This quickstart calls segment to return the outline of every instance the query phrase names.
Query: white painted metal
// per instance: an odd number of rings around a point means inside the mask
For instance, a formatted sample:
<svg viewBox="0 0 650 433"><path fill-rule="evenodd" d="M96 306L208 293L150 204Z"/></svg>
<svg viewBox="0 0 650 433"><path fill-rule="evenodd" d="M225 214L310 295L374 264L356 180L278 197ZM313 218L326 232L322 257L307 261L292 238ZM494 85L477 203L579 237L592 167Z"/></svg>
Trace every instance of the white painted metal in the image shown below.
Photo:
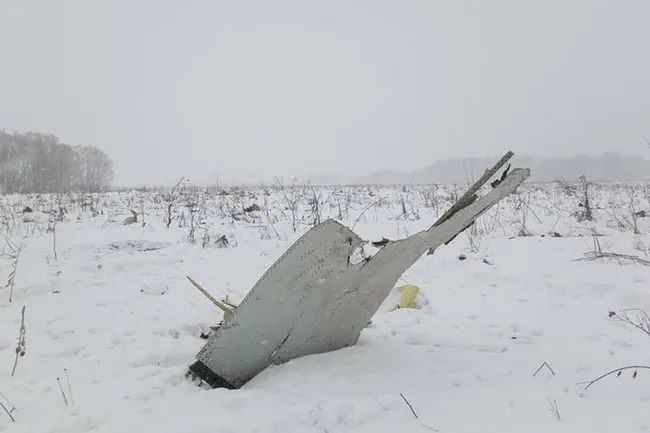
<svg viewBox="0 0 650 433"><path fill-rule="evenodd" d="M329 220L313 228L298 240L265 274L252 289L233 315L208 341L198 354L196 359L233 387L240 387L270 364L284 362L302 356L335 350L355 344L361 332L378 309L398 280L429 248L435 248L450 240L484 212L516 189L530 174L529 169L514 169L500 185L441 224L398 241L387 244L369 260L353 265L348 261L350 256L363 241L349 229L335 221Z"/></svg>
<svg viewBox="0 0 650 433"><path fill-rule="evenodd" d="M234 387L239 387L270 364L276 351L283 345L300 315L304 313L304 303L312 298L332 276L346 269L349 255L363 242L354 232L333 220L328 220L310 230L292 245L258 281L233 314L209 339L196 358L217 375Z"/></svg>

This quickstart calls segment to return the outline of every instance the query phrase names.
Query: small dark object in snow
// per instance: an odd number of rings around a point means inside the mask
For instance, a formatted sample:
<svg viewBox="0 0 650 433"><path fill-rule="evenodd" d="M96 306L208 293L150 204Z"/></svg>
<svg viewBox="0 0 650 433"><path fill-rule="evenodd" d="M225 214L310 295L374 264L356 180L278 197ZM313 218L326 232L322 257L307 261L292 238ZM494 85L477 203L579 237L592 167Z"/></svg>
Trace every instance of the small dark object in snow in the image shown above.
<svg viewBox="0 0 650 433"><path fill-rule="evenodd" d="M458 258L458 260L462 261L467 259L467 257L463 254L461 254Z"/></svg>
<svg viewBox="0 0 650 433"><path fill-rule="evenodd" d="M130 210L132 216L130 216L124 219L123 224L126 225L130 225L138 222L137 220L138 214L136 211L132 210Z"/></svg>
<svg viewBox="0 0 650 433"><path fill-rule="evenodd" d="M381 240L379 241L373 241L371 242L374 247L381 247L391 242L390 240L382 236Z"/></svg>
<svg viewBox="0 0 650 433"><path fill-rule="evenodd" d="M200 334L200 338L205 340L209 339L210 334L211 330L212 332L216 332L222 326L223 322L224 321L220 321L218 325L214 326L210 326L210 330L209 331L205 331Z"/></svg>
<svg viewBox="0 0 650 433"><path fill-rule="evenodd" d="M635 216L643 218L647 217L648 215L647 211L643 210L641 210L637 212L636 211Z"/></svg>
<svg viewBox="0 0 650 433"><path fill-rule="evenodd" d="M222 235L222 236L218 238L215 242L216 246L219 248L225 248L229 246L229 242L226 236L227 235Z"/></svg>
<svg viewBox="0 0 650 433"><path fill-rule="evenodd" d="M245 208L244 211L248 213L259 211L261 211L260 205L254 204L250 206Z"/></svg>
<svg viewBox="0 0 650 433"><path fill-rule="evenodd" d="M22 212L25 213L33 213L33 211L31 207L27 206L25 206Z"/></svg>
<svg viewBox="0 0 650 433"><path fill-rule="evenodd" d="M500 178L490 183L490 187L495 188L506 178L511 167L511 164L508 164L507 168L505 169Z"/></svg>

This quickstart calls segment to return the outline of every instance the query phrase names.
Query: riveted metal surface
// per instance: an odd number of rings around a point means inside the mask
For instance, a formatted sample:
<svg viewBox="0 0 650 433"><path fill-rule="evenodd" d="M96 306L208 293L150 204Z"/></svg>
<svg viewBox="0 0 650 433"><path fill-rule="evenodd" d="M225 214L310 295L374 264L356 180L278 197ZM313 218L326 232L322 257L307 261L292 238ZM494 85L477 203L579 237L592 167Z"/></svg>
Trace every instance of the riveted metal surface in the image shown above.
<svg viewBox="0 0 650 433"><path fill-rule="evenodd" d="M351 264L348 258L363 242L356 234L336 221L328 220L314 227L293 244L259 280L234 313L210 339L197 355L197 360L217 378L237 389L271 364L284 362L298 357L340 349L355 344L360 335L398 280L429 248L435 248L450 240L491 207L516 189L531 173L526 169L515 169L493 190L456 213L440 224L401 240L387 244L367 261Z"/></svg>

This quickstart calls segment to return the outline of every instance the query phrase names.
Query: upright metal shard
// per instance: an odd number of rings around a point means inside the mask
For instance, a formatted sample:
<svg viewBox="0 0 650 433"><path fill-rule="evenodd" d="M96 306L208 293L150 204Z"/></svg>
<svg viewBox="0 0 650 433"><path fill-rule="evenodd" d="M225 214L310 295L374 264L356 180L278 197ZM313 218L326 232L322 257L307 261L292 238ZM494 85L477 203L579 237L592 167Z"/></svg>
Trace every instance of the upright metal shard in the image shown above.
<svg viewBox="0 0 650 433"><path fill-rule="evenodd" d="M402 275L430 248L435 248L450 240L496 203L516 189L529 175L528 169L515 169L491 192L459 210L440 224L401 240L387 244L372 257L357 264L350 264L350 256L363 242L357 235L336 221L328 220L308 231L264 274L236 310L212 336L198 354L190 370L214 387L239 388L269 365L280 363L302 356L336 350L355 344L360 334Z"/></svg>
<svg viewBox="0 0 650 433"><path fill-rule="evenodd" d="M478 198L477 194L480 189L515 155L512 151L508 151L490 168L486 170L480 178L462 195L458 201L447 210L432 226L437 226L441 224L461 209L469 205ZM428 255L432 255L436 248L431 246L428 250Z"/></svg>

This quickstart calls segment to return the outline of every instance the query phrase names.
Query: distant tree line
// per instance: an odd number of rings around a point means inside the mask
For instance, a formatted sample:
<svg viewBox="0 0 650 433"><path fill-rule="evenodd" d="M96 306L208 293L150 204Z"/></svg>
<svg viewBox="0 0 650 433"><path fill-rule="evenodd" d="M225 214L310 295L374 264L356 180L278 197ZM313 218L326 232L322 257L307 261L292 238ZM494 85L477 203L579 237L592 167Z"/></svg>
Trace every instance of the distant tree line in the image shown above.
<svg viewBox="0 0 650 433"><path fill-rule="evenodd" d="M0 188L2 193L46 193L79 191L97 192L109 186L113 179L113 163L106 153L92 146L73 146L63 143L55 135L31 132L21 133L8 133L0 128Z"/></svg>
<svg viewBox="0 0 650 433"><path fill-rule="evenodd" d="M569 158L556 157L552 158L534 157L516 154L512 160L512 166L531 168L531 180L535 182L546 182L559 180L574 181L584 174L589 181L621 181L644 180L650 179L650 161L643 157L623 155L617 152L608 152L595 156L579 155ZM492 166L501 156L497 154L489 158L459 158L440 160L420 170L410 172L402 172L394 170L377 171L366 177L358 179L355 183L368 184L410 184L453 183L466 184L469 179L479 179L486 167Z"/></svg>

